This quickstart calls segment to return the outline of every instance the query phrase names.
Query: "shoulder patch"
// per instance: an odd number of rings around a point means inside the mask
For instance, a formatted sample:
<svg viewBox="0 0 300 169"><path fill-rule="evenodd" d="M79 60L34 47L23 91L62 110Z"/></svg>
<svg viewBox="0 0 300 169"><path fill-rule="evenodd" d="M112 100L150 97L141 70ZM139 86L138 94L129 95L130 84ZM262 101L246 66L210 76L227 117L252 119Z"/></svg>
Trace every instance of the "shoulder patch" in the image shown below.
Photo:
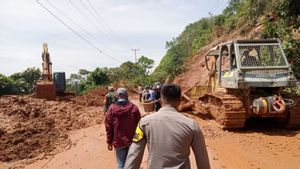
<svg viewBox="0 0 300 169"><path fill-rule="evenodd" d="M138 123L135 133L134 137L133 138L133 142L138 142L144 138L144 133L140 127L140 123Z"/></svg>

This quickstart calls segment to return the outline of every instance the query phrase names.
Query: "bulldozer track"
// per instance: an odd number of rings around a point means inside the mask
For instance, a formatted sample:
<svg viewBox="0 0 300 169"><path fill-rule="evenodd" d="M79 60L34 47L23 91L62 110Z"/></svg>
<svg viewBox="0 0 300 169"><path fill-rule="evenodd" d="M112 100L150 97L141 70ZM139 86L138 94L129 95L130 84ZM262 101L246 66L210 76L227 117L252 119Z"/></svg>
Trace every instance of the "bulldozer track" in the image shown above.
<svg viewBox="0 0 300 169"><path fill-rule="evenodd" d="M216 120L223 129L236 129L243 128L246 120L246 111L244 107L243 101L237 96L230 94L222 92L217 93L219 92L213 94L211 93L206 94L198 99L204 103L209 105L209 109L208 110L209 112Z"/></svg>

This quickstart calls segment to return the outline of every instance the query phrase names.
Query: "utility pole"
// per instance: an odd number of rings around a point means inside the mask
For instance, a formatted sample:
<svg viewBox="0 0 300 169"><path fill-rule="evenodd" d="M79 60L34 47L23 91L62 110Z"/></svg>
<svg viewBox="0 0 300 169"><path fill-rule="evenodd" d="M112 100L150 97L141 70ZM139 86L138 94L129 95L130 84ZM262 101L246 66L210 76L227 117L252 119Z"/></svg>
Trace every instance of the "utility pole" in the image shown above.
<svg viewBox="0 0 300 169"><path fill-rule="evenodd" d="M139 52L139 49L137 47L136 49L132 49L133 53L134 51L135 59L135 63L137 63L137 55L136 54L138 50Z"/></svg>

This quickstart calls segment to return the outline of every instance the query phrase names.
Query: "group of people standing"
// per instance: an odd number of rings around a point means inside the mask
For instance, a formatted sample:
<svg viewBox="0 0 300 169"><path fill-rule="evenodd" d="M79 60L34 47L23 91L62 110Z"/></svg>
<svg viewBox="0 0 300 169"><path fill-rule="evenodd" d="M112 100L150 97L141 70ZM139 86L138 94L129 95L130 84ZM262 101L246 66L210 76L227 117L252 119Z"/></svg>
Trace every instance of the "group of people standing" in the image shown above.
<svg viewBox="0 0 300 169"><path fill-rule="evenodd" d="M160 84L156 84L152 86L153 87L149 86L142 87L140 86L138 87L139 99L140 102L145 102L145 103L149 102L153 102L154 104L154 111L157 112L161 107L161 103L160 98L161 94L160 93L162 85Z"/></svg>
<svg viewBox="0 0 300 169"><path fill-rule="evenodd" d="M177 111L179 105L181 100L181 91L180 87L174 84L167 84L156 90L154 94L149 91L149 97L146 99L156 103L159 102L156 112L141 118L141 114L137 106L128 100L128 93L126 88L118 88L115 94L113 88L109 88L105 101L105 124L107 140L107 147L109 151L115 150L118 167L118 169L139 169L141 164L146 144L147 144L149 153L148 162L148 169L155 169L171 168L176 169L190 169L190 159L189 161L190 147L194 151L197 167L198 169L210 169L209 161L203 134L198 125L195 121L185 116Z"/></svg>

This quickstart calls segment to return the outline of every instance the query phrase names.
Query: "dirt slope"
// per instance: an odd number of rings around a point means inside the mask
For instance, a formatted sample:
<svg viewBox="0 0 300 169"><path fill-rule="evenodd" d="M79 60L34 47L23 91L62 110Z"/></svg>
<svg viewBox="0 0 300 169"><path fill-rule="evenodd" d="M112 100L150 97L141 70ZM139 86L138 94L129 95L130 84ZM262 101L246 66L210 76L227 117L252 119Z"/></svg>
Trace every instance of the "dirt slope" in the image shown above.
<svg viewBox="0 0 300 169"><path fill-rule="evenodd" d="M77 97L69 99L69 101L74 102L72 103L78 104L84 106L103 106L104 102L104 98L107 91L107 89L103 87L99 87L92 89L88 91Z"/></svg>
<svg viewBox="0 0 300 169"><path fill-rule="evenodd" d="M230 33L223 33L223 35L219 37L215 37L209 44L199 50L195 55L190 58L184 63L184 67L185 71L175 78L173 82L180 85L183 90L183 91L188 89L196 85L206 86L208 82L208 75L209 71L206 69L205 62L205 54L212 48L221 43L233 40L242 39L250 39L257 38L262 28L259 26L260 27L253 28L248 34L244 36L240 34L242 28L237 29Z"/></svg>

